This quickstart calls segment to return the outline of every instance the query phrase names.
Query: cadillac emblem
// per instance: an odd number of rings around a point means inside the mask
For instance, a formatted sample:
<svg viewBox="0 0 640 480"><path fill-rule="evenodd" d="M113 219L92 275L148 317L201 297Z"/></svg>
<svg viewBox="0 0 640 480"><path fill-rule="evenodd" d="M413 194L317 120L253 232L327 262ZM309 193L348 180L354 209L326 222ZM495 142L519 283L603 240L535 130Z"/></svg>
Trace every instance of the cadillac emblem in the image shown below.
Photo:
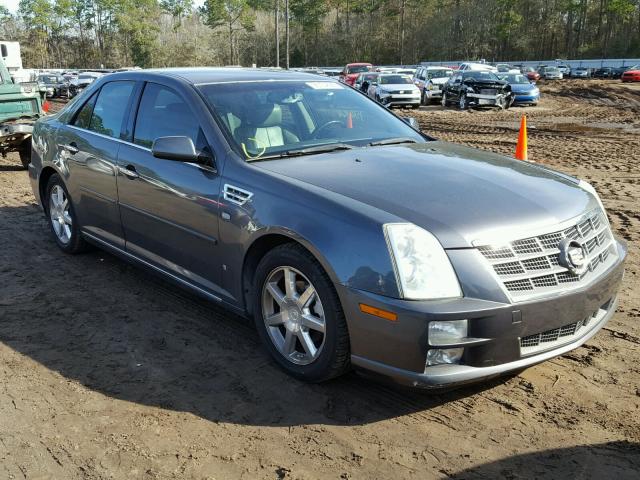
<svg viewBox="0 0 640 480"><path fill-rule="evenodd" d="M558 260L560 265L566 268L574 274L579 275L586 271L588 264L584 247L579 241L566 238L561 241L558 247L560 251Z"/></svg>

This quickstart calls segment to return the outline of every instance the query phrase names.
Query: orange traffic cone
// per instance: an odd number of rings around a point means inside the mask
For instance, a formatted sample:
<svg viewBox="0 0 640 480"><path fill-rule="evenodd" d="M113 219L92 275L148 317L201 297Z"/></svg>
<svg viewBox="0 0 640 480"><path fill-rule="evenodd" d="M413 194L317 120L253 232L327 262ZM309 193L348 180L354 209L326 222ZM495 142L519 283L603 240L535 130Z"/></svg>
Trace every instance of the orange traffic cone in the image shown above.
<svg viewBox="0 0 640 480"><path fill-rule="evenodd" d="M350 112L349 111L346 124L346 128L348 129L352 129L353 127L352 113Z"/></svg>
<svg viewBox="0 0 640 480"><path fill-rule="evenodd" d="M527 129L527 125L526 116L522 116L521 122L517 145L516 148L515 158L519 160L528 160L528 152Z"/></svg>

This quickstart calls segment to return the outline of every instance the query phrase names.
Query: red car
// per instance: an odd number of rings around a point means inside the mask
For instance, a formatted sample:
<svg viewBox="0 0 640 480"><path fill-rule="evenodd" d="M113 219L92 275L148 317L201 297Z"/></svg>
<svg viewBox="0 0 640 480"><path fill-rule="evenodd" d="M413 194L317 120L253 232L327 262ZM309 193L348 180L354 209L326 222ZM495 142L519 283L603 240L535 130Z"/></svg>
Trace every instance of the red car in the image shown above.
<svg viewBox="0 0 640 480"><path fill-rule="evenodd" d="M636 65L623 73L621 77L623 83L624 82L640 82L640 65Z"/></svg>
<svg viewBox="0 0 640 480"><path fill-rule="evenodd" d="M339 80L344 83L353 86L354 83L358 75L361 73L370 71L372 69L373 65L369 63L351 63L346 65L340 75Z"/></svg>
<svg viewBox="0 0 640 480"><path fill-rule="evenodd" d="M527 67L522 70L522 73L526 76L529 81L538 81L540 78L540 74L532 67Z"/></svg>

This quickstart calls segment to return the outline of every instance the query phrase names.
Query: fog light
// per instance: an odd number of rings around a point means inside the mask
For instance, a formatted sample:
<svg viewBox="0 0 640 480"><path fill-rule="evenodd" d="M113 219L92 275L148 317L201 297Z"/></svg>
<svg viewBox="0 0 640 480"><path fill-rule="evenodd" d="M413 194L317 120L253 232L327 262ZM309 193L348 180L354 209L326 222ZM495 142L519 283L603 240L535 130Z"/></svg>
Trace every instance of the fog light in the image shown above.
<svg viewBox="0 0 640 480"><path fill-rule="evenodd" d="M442 364L458 364L460 361L464 351L464 348L454 348L452 349L432 349L427 352L427 357L426 366L430 366Z"/></svg>
<svg viewBox="0 0 640 480"><path fill-rule="evenodd" d="M433 321L429 323L428 332L428 336L429 344L435 346L446 346L454 344L459 344L467 336L468 328L468 320L443 321Z"/></svg>

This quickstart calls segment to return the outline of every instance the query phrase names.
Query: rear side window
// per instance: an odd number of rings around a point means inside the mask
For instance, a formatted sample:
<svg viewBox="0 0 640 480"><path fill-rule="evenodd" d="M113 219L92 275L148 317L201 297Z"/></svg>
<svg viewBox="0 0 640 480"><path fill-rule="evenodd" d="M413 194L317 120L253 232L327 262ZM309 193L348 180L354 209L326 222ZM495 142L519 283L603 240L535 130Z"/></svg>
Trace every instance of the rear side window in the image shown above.
<svg viewBox="0 0 640 480"><path fill-rule="evenodd" d="M74 121L73 120L73 125L83 129L88 129L89 127L93 110L97 96L97 93L94 93L89 99L82 107L78 113Z"/></svg>
<svg viewBox="0 0 640 480"><path fill-rule="evenodd" d="M105 84L101 89L95 104L88 129L95 132L115 138L119 138L121 133L125 116L134 87L134 82L128 81L118 81Z"/></svg>
<svg viewBox="0 0 640 480"><path fill-rule="evenodd" d="M134 136L134 143L150 149L155 139L166 136L185 136L191 138L197 150L203 150L206 145L203 132L189 107L179 95L169 88L153 83L146 84L140 103L136 120Z"/></svg>

